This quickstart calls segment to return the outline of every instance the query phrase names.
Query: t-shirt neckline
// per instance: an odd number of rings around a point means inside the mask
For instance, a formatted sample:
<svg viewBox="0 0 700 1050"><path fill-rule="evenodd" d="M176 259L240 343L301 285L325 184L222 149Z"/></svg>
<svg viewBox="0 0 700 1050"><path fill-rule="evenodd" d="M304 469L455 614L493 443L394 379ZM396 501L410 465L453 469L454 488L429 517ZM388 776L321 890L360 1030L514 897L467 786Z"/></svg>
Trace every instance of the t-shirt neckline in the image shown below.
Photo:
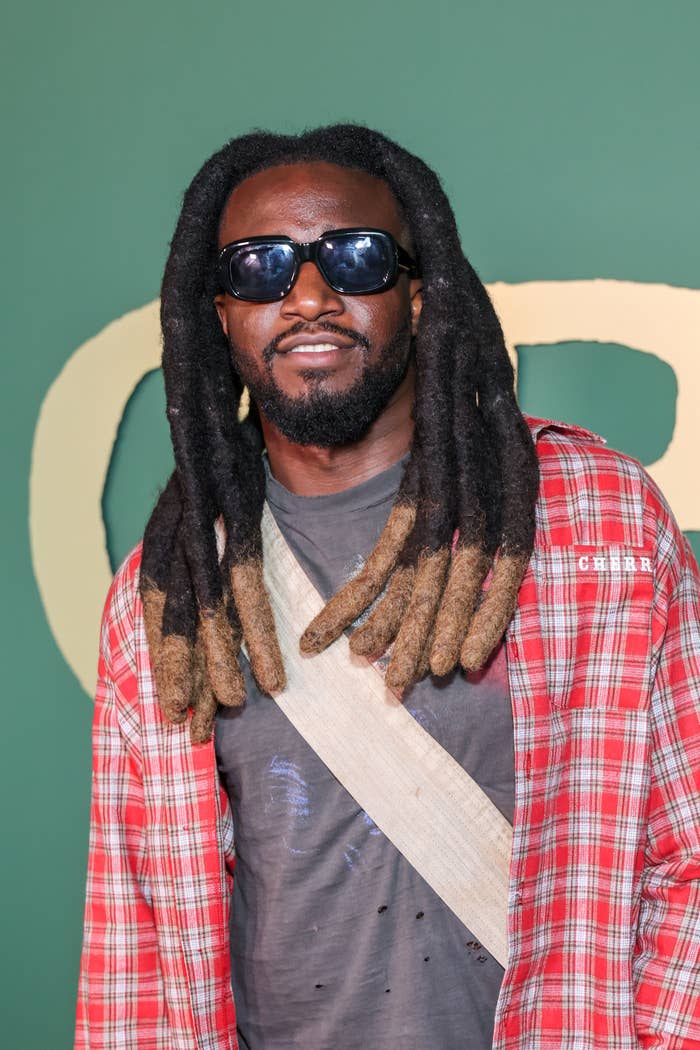
<svg viewBox="0 0 700 1050"><path fill-rule="evenodd" d="M337 492L311 496L300 495L292 492L273 477L266 453L263 458L266 475L266 499L275 510L294 515L337 516L368 508L394 499L398 490L403 470L408 458L408 453L389 467L363 482Z"/></svg>

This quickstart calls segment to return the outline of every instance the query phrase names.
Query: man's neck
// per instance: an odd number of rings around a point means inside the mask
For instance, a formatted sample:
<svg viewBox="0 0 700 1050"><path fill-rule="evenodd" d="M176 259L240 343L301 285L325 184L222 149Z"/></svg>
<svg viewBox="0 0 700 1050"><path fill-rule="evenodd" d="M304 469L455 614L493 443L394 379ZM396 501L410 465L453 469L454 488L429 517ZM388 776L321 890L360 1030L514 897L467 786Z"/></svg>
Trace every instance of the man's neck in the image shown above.
<svg viewBox="0 0 700 1050"><path fill-rule="evenodd" d="M304 496L322 495L341 491L363 482L389 468L406 454L410 446L413 429L414 374L411 369L389 403L364 436L356 443L330 448L299 445L291 442L261 414L261 422L271 473L276 480L291 492Z"/></svg>

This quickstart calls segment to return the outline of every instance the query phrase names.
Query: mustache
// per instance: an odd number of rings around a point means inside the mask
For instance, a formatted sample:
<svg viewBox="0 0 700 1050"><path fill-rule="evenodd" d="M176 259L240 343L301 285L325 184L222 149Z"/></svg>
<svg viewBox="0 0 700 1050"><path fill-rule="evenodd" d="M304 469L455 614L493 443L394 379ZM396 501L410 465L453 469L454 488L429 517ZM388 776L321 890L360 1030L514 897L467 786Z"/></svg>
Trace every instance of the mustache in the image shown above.
<svg viewBox="0 0 700 1050"><path fill-rule="evenodd" d="M369 350L371 346L369 339L358 331L328 322L321 322L313 326L313 334L317 335L321 332L340 335L349 339L363 350ZM303 322L298 322L286 331L278 335L265 346L262 352L262 359L265 364L269 365L277 352L277 348L283 339L299 334L306 333L311 334L309 326Z"/></svg>

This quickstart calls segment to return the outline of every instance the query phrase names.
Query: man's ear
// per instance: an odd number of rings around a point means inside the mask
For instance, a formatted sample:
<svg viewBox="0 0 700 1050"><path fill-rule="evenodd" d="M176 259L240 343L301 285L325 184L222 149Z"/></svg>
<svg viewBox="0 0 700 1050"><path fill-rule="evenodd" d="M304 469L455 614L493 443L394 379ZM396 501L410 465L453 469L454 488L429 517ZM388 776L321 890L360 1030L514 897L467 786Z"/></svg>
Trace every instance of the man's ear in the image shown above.
<svg viewBox="0 0 700 1050"><path fill-rule="evenodd" d="M226 297L224 294L220 294L214 297L214 303L223 331L226 336L228 336L228 321L226 311Z"/></svg>
<svg viewBox="0 0 700 1050"><path fill-rule="evenodd" d="M420 278L415 278L410 281L410 299L411 321L411 326L412 336L416 335L422 307L422 282Z"/></svg>

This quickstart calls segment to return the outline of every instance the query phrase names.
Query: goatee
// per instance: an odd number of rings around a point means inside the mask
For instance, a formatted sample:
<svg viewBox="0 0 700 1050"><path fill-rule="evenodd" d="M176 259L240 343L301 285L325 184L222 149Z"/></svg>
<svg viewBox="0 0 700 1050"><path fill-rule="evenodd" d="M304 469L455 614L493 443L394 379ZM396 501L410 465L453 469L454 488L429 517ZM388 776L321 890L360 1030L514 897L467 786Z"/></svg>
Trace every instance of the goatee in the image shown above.
<svg viewBox="0 0 700 1050"><path fill-rule="evenodd" d="M231 342L232 363L261 413L290 441L296 444L328 448L356 442L361 439L386 406L406 376L413 354L413 342L410 336L410 318L407 318L381 351L376 362L366 366L351 386L342 391L329 391L321 384L329 372L316 368L300 373L313 386L306 394L293 398L280 390L272 375L271 367L265 376L256 368L251 368L249 359Z"/></svg>

